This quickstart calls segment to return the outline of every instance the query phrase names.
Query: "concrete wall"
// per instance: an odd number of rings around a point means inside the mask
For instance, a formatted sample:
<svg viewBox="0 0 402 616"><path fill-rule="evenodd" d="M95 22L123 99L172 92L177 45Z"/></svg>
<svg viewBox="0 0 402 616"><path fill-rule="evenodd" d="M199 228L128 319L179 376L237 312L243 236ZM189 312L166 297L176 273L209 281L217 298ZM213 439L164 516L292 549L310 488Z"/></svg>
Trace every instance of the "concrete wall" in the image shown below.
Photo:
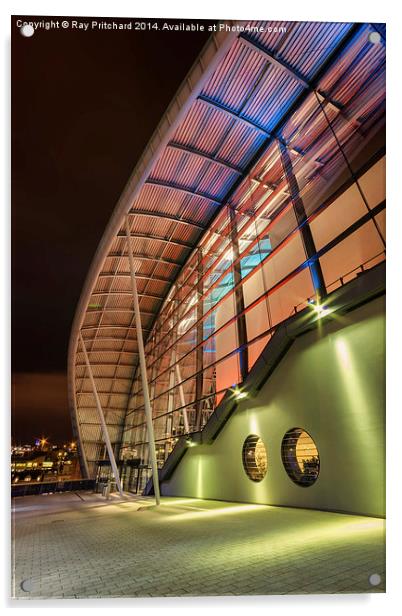
<svg viewBox="0 0 402 616"><path fill-rule="evenodd" d="M384 298L379 298L349 313L298 338L256 398L242 401L214 442L189 449L169 480L162 485L162 494L334 510L371 515L385 515L384 388L385 339ZM306 488L294 484L284 470L281 458L281 441L286 431L294 427L304 428L314 439L320 454L320 474L315 484ZM266 445L268 457L268 472L261 482L255 483L247 477L242 464L242 445L249 434L258 434Z"/></svg>

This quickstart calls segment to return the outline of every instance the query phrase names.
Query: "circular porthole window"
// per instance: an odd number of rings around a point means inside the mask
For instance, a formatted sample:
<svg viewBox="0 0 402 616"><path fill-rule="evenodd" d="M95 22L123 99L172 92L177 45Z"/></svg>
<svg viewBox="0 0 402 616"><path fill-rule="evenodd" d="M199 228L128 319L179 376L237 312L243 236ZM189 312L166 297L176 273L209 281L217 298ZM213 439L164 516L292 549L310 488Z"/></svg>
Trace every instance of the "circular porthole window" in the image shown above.
<svg viewBox="0 0 402 616"><path fill-rule="evenodd" d="M282 461L286 471L290 478L297 484L303 487L309 487L317 480L320 468L320 460L318 450L314 441L310 435L303 428L293 428L286 433L283 439L281 449Z"/></svg>
<svg viewBox="0 0 402 616"><path fill-rule="evenodd" d="M252 481L259 482L265 477L267 470L267 454L265 446L261 438L257 435L249 435L243 444L242 459L244 468L247 475Z"/></svg>

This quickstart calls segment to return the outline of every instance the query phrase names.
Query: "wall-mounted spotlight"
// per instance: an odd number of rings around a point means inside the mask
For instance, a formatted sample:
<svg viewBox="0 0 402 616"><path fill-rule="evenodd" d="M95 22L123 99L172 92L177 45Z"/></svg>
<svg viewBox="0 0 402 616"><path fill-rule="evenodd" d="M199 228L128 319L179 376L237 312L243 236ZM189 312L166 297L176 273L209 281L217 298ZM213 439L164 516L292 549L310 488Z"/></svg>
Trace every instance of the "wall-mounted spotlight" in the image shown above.
<svg viewBox="0 0 402 616"><path fill-rule="evenodd" d="M330 314L331 310L326 306L313 299L309 299L308 302L311 306L319 319L324 317Z"/></svg>
<svg viewBox="0 0 402 616"><path fill-rule="evenodd" d="M320 305L316 305L314 308L318 316L318 318L321 318L325 316L330 313L330 311L326 306Z"/></svg>
<svg viewBox="0 0 402 616"><path fill-rule="evenodd" d="M233 388L234 395L237 400L241 400L246 398L248 397L248 393L246 391L242 390L236 386L236 387Z"/></svg>

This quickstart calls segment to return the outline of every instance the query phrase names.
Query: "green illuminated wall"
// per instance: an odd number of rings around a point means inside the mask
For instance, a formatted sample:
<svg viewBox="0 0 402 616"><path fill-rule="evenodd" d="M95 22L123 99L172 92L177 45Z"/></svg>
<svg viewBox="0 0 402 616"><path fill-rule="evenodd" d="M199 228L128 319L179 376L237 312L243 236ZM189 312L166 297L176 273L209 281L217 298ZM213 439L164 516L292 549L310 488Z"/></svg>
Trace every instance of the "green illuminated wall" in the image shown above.
<svg viewBox="0 0 402 616"><path fill-rule="evenodd" d="M162 494L345 511L370 515L385 515L385 500L384 387L385 342L384 297L371 302L328 324L299 338L293 345L256 398L242 401L212 445L190 447L170 479L162 485ZM320 455L320 474L315 484L307 488L294 484L287 475L281 461L281 440L286 431L294 427L301 427L308 431L315 441ZM252 482L244 472L241 458L243 442L253 432L264 439L268 455L268 472L260 483Z"/></svg>

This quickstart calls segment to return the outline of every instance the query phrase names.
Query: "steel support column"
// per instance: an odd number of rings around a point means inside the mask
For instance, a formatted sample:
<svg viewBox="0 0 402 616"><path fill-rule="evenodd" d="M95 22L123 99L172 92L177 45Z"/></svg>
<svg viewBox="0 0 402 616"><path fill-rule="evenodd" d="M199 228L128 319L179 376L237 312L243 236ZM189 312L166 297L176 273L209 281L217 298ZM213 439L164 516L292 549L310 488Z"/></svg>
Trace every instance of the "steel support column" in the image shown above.
<svg viewBox="0 0 402 616"><path fill-rule="evenodd" d="M183 386L182 384L181 372L179 364L177 360L177 351L175 346L173 346L172 353L172 365L174 366L172 370L172 374L173 382L172 387L178 386L180 399L182 408L182 414L185 434L190 432L188 418ZM174 336L177 337L178 319L178 314L176 311L176 316L174 321ZM171 387L169 384L169 390ZM178 307L178 301L177 304Z"/></svg>
<svg viewBox="0 0 402 616"><path fill-rule="evenodd" d="M293 167L287 147L279 141L278 146L280 150L282 163L287 181L297 223L300 229L301 236L305 251L309 262L309 266L317 301L321 301L326 296L326 289L324 279L319 261L317 257L317 253L310 227L307 221L307 216L302 198L301 199L298 183L295 175L293 171Z"/></svg>
<svg viewBox="0 0 402 616"><path fill-rule="evenodd" d="M157 383L156 380L158 368L158 361L153 366L151 370L151 378L149 386L149 392L150 400L152 405L152 409L156 408L155 407L156 387ZM163 435L158 433L158 431L154 427L154 433L155 442ZM150 458L150 453L148 453L148 458ZM156 438L155 436L156 432Z"/></svg>
<svg viewBox="0 0 402 616"><path fill-rule="evenodd" d="M131 235L129 225L128 214L125 219L126 229L127 243L131 280L134 310L140 367L147 428L152 471L153 475L153 482L156 504L160 505L160 491L155 442L152 415L152 411L149 394L145 355L140 311L134 265L133 252L131 244Z"/></svg>
<svg viewBox="0 0 402 616"><path fill-rule="evenodd" d="M234 295L235 299L235 307L236 315L238 315L237 322L238 345L241 350L239 353L239 362L241 381L244 381L248 373L248 350L247 341L246 318L244 312L245 307L244 300L243 289L241 284L241 267L239 258L240 254L235 215L235 211L229 207L229 213L231 225L231 242L233 253L233 271L235 291Z"/></svg>
<svg viewBox="0 0 402 616"><path fill-rule="evenodd" d="M79 336L85 360L89 376L91 383L100 421L104 439L112 469L120 495L123 496L123 493L118 470L114 454L106 424L103 411L97 390L88 356L85 344L80 331Z"/></svg>
<svg viewBox="0 0 402 616"><path fill-rule="evenodd" d="M181 382L182 382L180 367L177 362L175 366L176 378L176 383L179 389L179 393L182 409L184 428L185 433L190 433L189 426L187 412L183 386L182 386Z"/></svg>
<svg viewBox="0 0 402 616"><path fill-rule="evenodd" d="M173 414L174 402L175 370L172 366L169 373L169 380L168 403L165 428L166 439L171 438L173 430ZM167 439L165 442L165 461L168 456L169 443ZM172 355L172 361L175 362L175 354L173 350Z"/></svg>
<svg viewBox="0 0 402 616"><path fill-rule="evenodd" d="M201 429L202 419L202 413L203 403L202 399L203 393L203 348L202 344L203 338L203 324L202 320L203 314L203 280L202 276L203 272L202 267L202 250L198 249L198 260L197 269L198 273L197 292L197 305L196 309L197 313L196 340L197 347L196 352L196 379L195 406L196 410L195 425L195 430L198 431Z"/></svg>

